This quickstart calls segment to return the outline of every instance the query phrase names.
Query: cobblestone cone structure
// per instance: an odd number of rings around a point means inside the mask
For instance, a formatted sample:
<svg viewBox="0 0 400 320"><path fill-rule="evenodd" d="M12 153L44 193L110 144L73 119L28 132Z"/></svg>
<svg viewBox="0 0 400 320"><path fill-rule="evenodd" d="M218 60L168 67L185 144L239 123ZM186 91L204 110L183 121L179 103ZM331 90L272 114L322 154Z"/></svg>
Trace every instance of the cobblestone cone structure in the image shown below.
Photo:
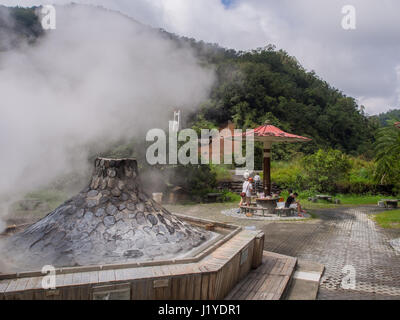
<svg viewBox="0 0 400 320"><path fill-rule="evenodd" d="M29 227L24 231L10 238L7 247L9 258L16 269L26 269L31 270L47 264L59 267L113 263L120 262L169 259L183 255L212 237L212 233L185 223L148 197L141 189L136 160L132 159L108 159L98 158L95 162L95 167L90 186L63 204L39 221Z"/></svg>

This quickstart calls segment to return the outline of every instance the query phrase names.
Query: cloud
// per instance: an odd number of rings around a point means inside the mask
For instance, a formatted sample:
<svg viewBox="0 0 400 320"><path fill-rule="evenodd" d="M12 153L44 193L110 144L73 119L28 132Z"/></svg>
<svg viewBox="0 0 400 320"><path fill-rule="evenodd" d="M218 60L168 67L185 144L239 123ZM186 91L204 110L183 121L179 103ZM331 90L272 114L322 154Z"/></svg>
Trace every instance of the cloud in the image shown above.
<svg viewBox="0 0 400 320"><path fill-rule="evenodd" d="M318 0L239 0L231 1L228 6L219 0L188 1L184 0L77 0L77 2L98 4L125 13L143 23L163 28L168 31L206 41L218 43L226 47L246 50L264 46L271 43L295 56L309 70L313 70L324 79L348 95L363 99L369 112L374 113L398 106L397 92L399 88L395 69L400 59L400 45L398 41L400 26L398 15L400 4L397 0L353 0L351 4L356 8L357 30L345 30L340 26L343 18L342 9L349 1L339 0L322 1ZM5 0L9 4L30 5L47 1L25 1ZM52 0L57 3L68 3L63 0Z"/></svg>
<svg viewBox="0 0 400 320"><path fill-rule="evenodd" d="M100 140L103 148L112 142L122 138L138 137L144 141L144 131L153 127L166 126L174 108L178 106L183 110L193 109L208 96L214 80L213 70L202 67L189 49L178 49L173 42L162 38L158 33L149 30L119 14L89 7L57 7L57 30L49 31L36 46L22 46L19 50L0 53L0 91L1 95L0 110L0 147L2 154L0 161L0 196L14 196L33 189L51 181L60 174L86 170L82 166L86 161L89 147Z"/></svg>
<svg viewBox="0 0 400 320"><path fill-rule="evenodd" d="M397 92L399 88L395 69L400 59L400 45L398 41L400 26L398 15L400 4L397 0L354 0L350 3L356 8L357 30L344 30L341 26L343 5L349 5L348 1L342 0L321 1L317 0L241 0L229 1L229 6L218 0L206 0L198 1L174 0L75 0L78 2L95 4L123 12L143 23L163 28L168 31L206 41L218 43L226 47L246 50L264 46L271 43L295 56L309 70L315 70L317 74L345 93L360 99L364 96L366 103L376 102L365 106L370 113L375 113L398 106ZM6 4L31 5L48 2L35 0L25 1L5 0ZM69 3L64 0L52 0L56 3ZM378 105L379 100L386 105Z"/></svg>

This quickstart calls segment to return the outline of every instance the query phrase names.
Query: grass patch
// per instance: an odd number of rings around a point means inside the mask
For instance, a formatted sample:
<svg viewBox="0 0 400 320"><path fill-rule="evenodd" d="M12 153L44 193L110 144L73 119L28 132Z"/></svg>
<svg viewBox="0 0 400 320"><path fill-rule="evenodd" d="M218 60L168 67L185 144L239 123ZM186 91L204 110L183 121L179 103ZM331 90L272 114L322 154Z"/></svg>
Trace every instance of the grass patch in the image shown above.
<svg viewBox="0 0 400 320"><path fill-rule="evenodd" d="M54 210L56 208L62 203L68 199L68 195L64 192L57 190L53 189L49 189L47 190L43 190L32 192L26 195L25 199L32 199L37 200L43 202L47 204L50 210Z"/></svg>
<svg viewBox="0 0 400 320"><path fill-rule="evenodd" d="M381 195L340 195L335 198L337 198L341 200L342 204L359 205L377 204L379 200L386 199L398 199L394 197L389 197Z"/></svg>
<svg viewBox="0 0 400 320"><path fill-rule="evenodd" d="M235 203L239 203L241 199L240 195L237 194L229 191L225 191L224 193L223 191L223 200L224 202Z"/></svg>
<svg viewBox="0 0 400 320"><path fill-rule="evenodd" d="M14 203L9 207L9 211L8 218L26 219L36 218L35 219L41 218L56 208L70 197L68 193L66 192L55 189L43 189L26 194L22 200ZM25 200L28 204L24 204Z"/></svg>
<svg viewBox="0 0 400 320"><path fill-rule="evenodd" d="M400 210L391 210L393 211L388 211L375 215L373 218L378 224L380 226L383 228L388 229L400 229Z"/></svg>
<svg viewBox="0 0 400 320"><path fill-rule="evenodd" d="M378 201L385 199L399 199L396 197L390 197L382 195L363 195L345 194L347 195L339 194L333 196L332 195L333 199L339 199L341 203L339 205L322 200L320 200L316 203L309 201L308 202L308 198L316 195L319 193L312 193L308 191L304 192L299 192L299 199L304 208L309 209L320 209L339 208L345 206L352 206L373 205L377 205ZM285 199L288 197L288 192L283 192L282 195Z"/></svg>

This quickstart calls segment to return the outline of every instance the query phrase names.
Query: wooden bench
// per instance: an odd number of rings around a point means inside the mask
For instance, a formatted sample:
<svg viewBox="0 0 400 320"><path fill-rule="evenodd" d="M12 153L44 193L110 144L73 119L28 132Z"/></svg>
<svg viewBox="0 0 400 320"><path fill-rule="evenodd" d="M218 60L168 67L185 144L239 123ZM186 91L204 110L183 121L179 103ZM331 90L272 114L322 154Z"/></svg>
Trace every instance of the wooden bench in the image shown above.
<svg viewBox="0 0 400 320"><path fill-rule="evenodd" d="M222 200L222 193L208 193L206 196L207 203L208 202L217 202Z"/></svg>
<svg viewBox="0 0 400 320"><path fill-rule="evenodd" d="M296 215L297 211L297 209L291 208L287 208L283 207L285 208L276 208L275 211L277 214L277 215L281 217L283 213L286 217Z"/></svg>
<svg viewBox="0 0 400 320"><path fill-rule="evenodd" d="M251 206L240 206L241 211L245 214L250 213L254 214L254 213L258 211L262 211L262 216L265 216L265 211L271 211L267 208L265 208L249 205Z"/></svg>
<svg viewBox="0 0 400 320"><path fill-rule="evenodd" d="M262 211L262 216L265 216L266 211L270 213L270 209L268 208L264 208L252 205L248 206L239 206L243 214L251 213L253 214L258 211ZM297 212L297 209L291 208L275 208L273 213L280 217L283 215L287 217L290 216L295 216Z"/></svg>
<svg viewBox="0 0 400 320"><path fill-rule="evenodd" d="M324 200L330 202L334 201L333 200L333 197L328 195L317 195L316 198L318 200Z"/></svg>
<svg viewBox="0 0 400 320"><path fill-rule="evenodd" d="M225 300L279 300L283 299L289 287L296 269L297 262L297 258L282 255L270 252L264 251L262 258L262 264L258 268L253 270L237 284L225 298Z"/></svg>

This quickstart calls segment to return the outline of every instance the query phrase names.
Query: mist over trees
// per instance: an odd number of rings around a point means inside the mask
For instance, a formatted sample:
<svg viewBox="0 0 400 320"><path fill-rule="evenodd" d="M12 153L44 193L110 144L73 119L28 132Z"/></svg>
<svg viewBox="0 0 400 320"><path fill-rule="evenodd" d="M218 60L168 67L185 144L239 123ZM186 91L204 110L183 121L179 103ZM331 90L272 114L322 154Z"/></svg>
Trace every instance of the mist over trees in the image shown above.
<svg viewBox="0 0 400 320"><path fill-rule="evenodd" d="M10 9L0 5L0 51L5 51L17 46L23 42L27 42L31 44L40 36L43 34L43 30L35 13L35 8L30 9L17 7Z"/></svg>
<svg viewBox="0 0 400 320"><path fill-rule="evenodd" d="M195 125L197 121L205 120L218 127L231 119L238 128L251 128L261 124L268 118L278 118L281 126L286 130L313 138L313 143L296 146L301 152L310 153L321 147L330 147L351 154L359 154L368 153L372 142L374 128L366 115L353 98L347 96L318 77L313 71L309 72L305 70L295 58L271 45L248 52L244 52L222 48L215 44L210 44L179 36L160 30L160 34L181 46L188 46L192 48L202 62L215 68L218 79L209 100L204 103L199 111L191 115L191 124ZM16 22L13 27L17 29L21 34L31 38L41 36L39 23L34 13L34 9L14 8L8 9ZM0 12L7 9L2 7Z"/></svg>

